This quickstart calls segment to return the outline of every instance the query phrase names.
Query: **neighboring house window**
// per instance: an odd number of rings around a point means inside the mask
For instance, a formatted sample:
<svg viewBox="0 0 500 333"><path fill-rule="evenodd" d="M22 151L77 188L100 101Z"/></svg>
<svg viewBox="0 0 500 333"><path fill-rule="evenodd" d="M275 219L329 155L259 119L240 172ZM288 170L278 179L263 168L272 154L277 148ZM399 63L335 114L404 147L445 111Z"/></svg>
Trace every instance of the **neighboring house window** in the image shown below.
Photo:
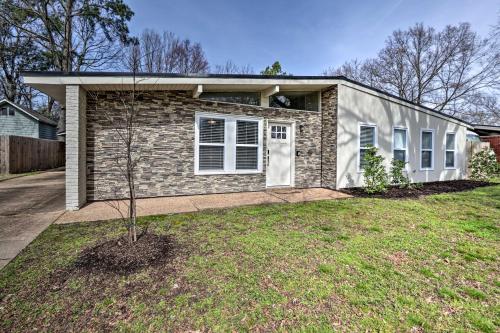
<svg viewBox="0 0 500 333"><path fill-rule="evenodd" d="M371 147L376 147L376 126L372 125L360 125L359 149L359 165L358 169L361 170L365 167L365 163L364 157L367 150Z"/></svg>
<svg viewBox="0 0 500 333"><path fill-rule="evenodd" d="M394 128L393 135L393 159L395 160L399 160L405 162L407 161L407 129L403 128Z"/></svg>
<svg viewBox="0 0 500 333"><path fill-rule="evenodd" d="M196 145L195 172L199 174L216 174L231 173L260 172L262 163L262 120L257 118L222 115L212 115L203 113L196 115Z"/></svg>
<svg viewBox="0 0 500 333"><path fill-rule="evenodd" d="M199 170L224 170L225 139L225 119L209 118L202 117L199 121Z"/></svg>
<svg viewBox="0 0 500 333"><path fill-rule="evenodd" d="M257 92L205 92L200 95L200 99L223 102L243 104L256 105L260 105L260 94Z"/></svg>
<svg viewBox="0 0 500 333"><path fill-rule="evenodd" d="M15 114L15 112L13 108L8 108L9 116L14 116Z"/></svg>
<svg viewBox="0 0 500 333"><path fill-rule="evenodd" d="M421 152L420 165L422 170L429 169L433 169L434 163L433 153L434 147L434 130L421 130Z"/></svg>
<svg viewBox="0 0 500 333"><path fill-rule="evenodd" d="M0 108L0 116L7 116L8 114L7 107L2 107L4 108Z"/></svg>
<svg viewBox="0 0 500 333"><path fill-rule="evenodd" d="M455 149L456 151L455 144L455 133L446 133L445 152L445 168L455 168Z"/></svg>
<svg viewBox="0 0 500 333"><path fill-rule="evenodd" d="M313 111L319 111L319 92L283 92L269 97L269 106L271 107L291 109Z"/></svg>

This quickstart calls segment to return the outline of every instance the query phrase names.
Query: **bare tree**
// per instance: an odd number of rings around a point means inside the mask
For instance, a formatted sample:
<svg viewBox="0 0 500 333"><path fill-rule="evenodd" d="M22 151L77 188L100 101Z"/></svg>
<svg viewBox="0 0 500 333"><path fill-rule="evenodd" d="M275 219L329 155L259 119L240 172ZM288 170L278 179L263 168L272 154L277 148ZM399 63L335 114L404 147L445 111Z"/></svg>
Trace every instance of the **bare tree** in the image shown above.
<svg viewBox="0 0 500 333"><path fill-rule="evenodd" d="M239 66L230 60L227 60L225 64L221 65L215 65L215 68L212 73L217 74L254 74L254 72L253 68L249 65Z"/></svg>
<svg viewBox="0 0 500 333"><path fill-rule="evenodd" d="M187 39L182 40L170 32L165 32L161 34L153 30L145 29L134 45L125 49L124 64L125 69L132 71L130 64L134 62L130 59L136 59L139 54L139 63L135 65L139 72L160 73L178 73L182 74L199 73L205 73L209 71L209 65L200 43L194 43Z"/></svg>
<svg viewBox="0 0 500 333"><path fill-rule="evenodd" d="M2 0L0 4L0 20L19 31L25 38L29 38L36 46L40 55L42 55L47 64L47 69L70 72L105 68L115 60L119 50L118 42L125 43L129 40L127 23L134 14L122 0ZM49 97L47 105L47 110L50 114L55 101ZM61 114L59 128L65 129L65 115Z"/></svg>
<svg viewBox="0 0 500 333"><path fill-rule="evenodd" d="M136 188L136 177L137 167L142 157L141 146L137 143L138 129L138 118L140 115L139 101L142 95L142 91L138 87L142 80L136 77L137 72L132 69L132 84L124 85L124 89L115 92L116 109L98 108L99 103L99 99L103 97L99 91L88 92L96 113L103 115L108 123L104 128L113 132L117 143L113 152L113 159L115 166L123 177L126 185L126 190L119 190L115 189L115 201L107 201L108 205L119 213L125 223L128 233L128 239L130 243L137 241L137 219ZM131 57L131 67L139 62L139 53L130 53L137 58ZM123 212L120 199L126 196L126 213Z"/></svg>
<svg viewBox="0 0 500 333"><path fill-rule="evenodd" d="M325 74L342 74L374 87L382 89L414 102L425 105L452 115L462 115L473 95L493 89L498 85L498 77L500 67L498 41L493 35L486 39L480 38L471 28L469 24L464 23L457 26L447 26L440 33L419 23L405 31L397 30L387 39L385 47L381 50L376 58L360 62L356 61L348 62L334 70L327 70Z"/></svg>

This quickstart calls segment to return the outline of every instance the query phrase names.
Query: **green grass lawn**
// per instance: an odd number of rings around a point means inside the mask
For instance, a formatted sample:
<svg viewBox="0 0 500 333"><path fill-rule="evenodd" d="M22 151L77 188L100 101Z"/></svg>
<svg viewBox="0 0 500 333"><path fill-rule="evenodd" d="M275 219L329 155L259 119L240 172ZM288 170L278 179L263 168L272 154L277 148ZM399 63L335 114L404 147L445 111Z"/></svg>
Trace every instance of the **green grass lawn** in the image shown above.
<svg viewBox="0 0 500 333"><path fill-rule="evenodd" d="M280 204L167 216L143 218L140 223L152 222L150 227L159 233L169 233L177 239L178 254L164 267L148 268L128 276L109 274L70 275L56 284L58 274L70 267L81 249L97 241L123 233L117 221L51 226L0 273L0 331L57 330L177 331L196 330L225 331L269 330L338 331L471 331L498 332L500 328L500 233L500 184L460 193L439 195L413 200L353 199L296 204Z"/></svg>

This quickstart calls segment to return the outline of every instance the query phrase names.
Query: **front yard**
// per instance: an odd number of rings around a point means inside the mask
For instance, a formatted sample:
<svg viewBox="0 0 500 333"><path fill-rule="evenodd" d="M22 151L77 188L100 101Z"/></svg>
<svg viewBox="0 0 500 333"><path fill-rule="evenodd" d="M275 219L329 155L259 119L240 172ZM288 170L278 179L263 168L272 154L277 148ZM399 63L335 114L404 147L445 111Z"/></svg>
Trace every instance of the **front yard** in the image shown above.
<svg viewBox="0 0 500 333"><path fill-rule="evenodd" d="M400 200L361 198L298 204L281 204L140 219L142 223L151 223L150 229L158 233L169 233L175 240L172 257L159 266L143 269L128 275L81 270L73 265L81 250L97 241L123 233L116 221L68 225L52 225L0 273L0 331L67 330L177 331L198 330L222 331L269 330L344 331L473 331L496 332L500 329L500 224L500 184L459 193L430 196L418 199Z"/></svg>

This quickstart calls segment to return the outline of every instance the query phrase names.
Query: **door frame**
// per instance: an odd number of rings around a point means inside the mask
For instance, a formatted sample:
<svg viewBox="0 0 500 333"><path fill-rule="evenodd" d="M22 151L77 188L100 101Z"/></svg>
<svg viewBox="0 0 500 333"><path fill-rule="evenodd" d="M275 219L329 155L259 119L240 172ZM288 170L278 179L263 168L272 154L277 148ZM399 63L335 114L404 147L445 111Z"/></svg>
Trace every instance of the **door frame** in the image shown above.
<svg viewBox="0 0 500 333"><path fill-rule="evenodd" d="M265 156L264 162L265 166L266 178L266 188L286 188L295 187L295 136L296 122L293 120L269 119L266 119L265 124L266 137ZM271 137L270 132L270 124L283 124L290 125L290 185L276 186L269 186L268 183L268 148Z"/></svg>

